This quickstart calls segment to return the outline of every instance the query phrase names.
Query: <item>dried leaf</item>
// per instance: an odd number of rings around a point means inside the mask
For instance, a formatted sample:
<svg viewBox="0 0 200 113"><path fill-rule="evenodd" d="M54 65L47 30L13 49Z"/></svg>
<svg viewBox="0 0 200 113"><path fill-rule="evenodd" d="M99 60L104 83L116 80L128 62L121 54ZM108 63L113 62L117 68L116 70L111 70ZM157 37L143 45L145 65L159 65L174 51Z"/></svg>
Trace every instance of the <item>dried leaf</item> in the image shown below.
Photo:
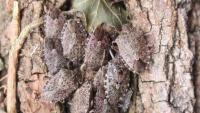
<svg viewBox="0 0 200 113"><path fill-rule="evenodd" d="M105 0L73 0L72 5L75 10L82 11L84 12L86 17L87 21L88 30L91 31L95 29L98 26L103 23L104 23L118 27L119 27L124 23L127 21L127 13L123 7L119 5L112 5L111 1Z"/></svg>

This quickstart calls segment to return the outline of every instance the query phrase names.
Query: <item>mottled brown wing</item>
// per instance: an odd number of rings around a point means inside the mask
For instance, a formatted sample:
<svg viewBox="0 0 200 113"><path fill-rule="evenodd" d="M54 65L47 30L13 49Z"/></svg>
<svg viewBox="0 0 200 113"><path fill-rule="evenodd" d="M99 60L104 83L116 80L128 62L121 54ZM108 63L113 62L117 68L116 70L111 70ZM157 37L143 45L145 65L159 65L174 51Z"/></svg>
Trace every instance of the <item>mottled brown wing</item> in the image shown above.
<svg viewBox="0 0 200 113"><path fill-rule="evenodd" d="M121 56L130 69L134 72L139 73L143 70L144 70L147 64L149 63L151 55L152 55L153 51L153 45L150 45L144 36L142 32L143 31L138 30L130 25L124 25L121 33L118 37L115 42L116 42L118 47L120 56Z"/></svg>
<svg viewBox="0 0 200 113"><path fill-rule="evenodd" d="M63 14L60 10L54 7L53 7L49 9L48 9L47 13L44 18L44 24L45 38L57 38L59 36L65 22L65 18Z"/></svg>
<svg viewBox="0 0 200 113"><path fill-rule="evenodd" d="M91 100L92 90L92 85L89 83L85 82L79 89L78 88L74 95L71 102L70 103L70 113L88 113L88 112L90 108L91 102L90 104Z"/></svg>
<svg viewBox="0 0 200 113"><path fill-rule="evenodd" d="M62 68L59 72L48 81L47 82L44 86L43 89L41 99L46 101L56 103L56 102L64 100L66 98L73 92L78 88L78 84L74 81L77 81L75 80L75 76L76 76L74 71L63 69Z"/></svg>
<svg viewBox="0 0 200 113"><path fill-rule="evenodd" d="M89 40L88 40L85 52L84 64L86 65L86 68L92 68L92 70L97 70L103 65L106 58L107 52L108 52L108 48L110 43L110 37L111 37L109 33L105 27L105 25L102 25L98 27L97 28L93 34L90 34Z"/></svg>
<svg viewBox="0 0 200 113"><path fill-rule="evenodd" d="M76 19L71 19L66 22L63 28L61 36L61 41L63 49L63 54L64 56L72 61L78 61L83 60L83 59L85 52L85 44L87 36L88 35L82 21L81 22L80 18L74 18Z"/></svg>

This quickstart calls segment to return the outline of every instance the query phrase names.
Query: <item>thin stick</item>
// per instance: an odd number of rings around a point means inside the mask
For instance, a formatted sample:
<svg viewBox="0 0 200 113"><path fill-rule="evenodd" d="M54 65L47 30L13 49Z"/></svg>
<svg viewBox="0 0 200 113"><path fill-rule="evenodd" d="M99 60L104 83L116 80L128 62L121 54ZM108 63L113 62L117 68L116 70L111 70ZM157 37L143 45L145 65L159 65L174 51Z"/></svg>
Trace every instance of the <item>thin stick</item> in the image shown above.
<svg viewBox="0 0 200 113"><path fill-rule="evenodd" d="M8 72L7 87L7 112L10 113L16 113L16 69L18 62L18 54L23 45L24 41L26 40L27 36L30 32L32 29L37 27L43 23L43 19L41 18L39 19L35 21L34 21L23 29L19 36L14 42L12 45L11 49L9 53L9 59L8 64L9 64L8 68Z"/></svg>
<svg viewBox="0 0 200 113"><path fill-rule="evenodd" d="M9 26L9 34L8 34L10 39L11 45L13 43L15 39L19 36L20 30L20 18L19 3L16 1L14 1L13 8L12 16L12 20Z"/></svg>
<svg viewBox="0 0 200 113"><path fill-rule="evenodd" d="M3 76L0 80L0 82L1 82L7 78L7 76Z"/></svg>
<svg viewBox="0 0 200 113"><path fill-rule="evenodd" d="M15 72L16 74L15 66L13 66L17 63L12 61L15 59L13 58L11 58L11 50L9 54L8 68L8 72L6 76L8 77L7 82L7 112L10 113L16 113L16 77ZM13 7L12 20L9 26L9 31L11 32L7 35L9 36L11 45L15 42L13 41L16 40L19 34L20 30L19 23L20 25L19 16L20 12L19 9L19 5L17 1L14 1ZM10 2L10 0L6 0L9 2Z"/></svg>

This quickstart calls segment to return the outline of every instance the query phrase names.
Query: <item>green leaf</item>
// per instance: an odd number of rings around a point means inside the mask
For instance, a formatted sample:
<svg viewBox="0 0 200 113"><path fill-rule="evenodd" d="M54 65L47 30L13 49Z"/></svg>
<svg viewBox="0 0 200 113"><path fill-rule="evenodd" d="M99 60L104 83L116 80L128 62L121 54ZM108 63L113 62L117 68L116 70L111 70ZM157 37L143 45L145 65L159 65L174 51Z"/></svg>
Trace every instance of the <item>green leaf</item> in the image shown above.
<svg viewBox="0 0 200 113"><path fill-rule="evenodd" d="M123 7L119 4L112 5L110 1L106 0L73 0L72 2L72 6L75 10L82 11L84 12L86 17L87 23L87 27L89 31L93 31L97 26L103 23L106 23L113 26L117 27L121 27L121 25L127 21L127 13L124 7Z"/></svg>

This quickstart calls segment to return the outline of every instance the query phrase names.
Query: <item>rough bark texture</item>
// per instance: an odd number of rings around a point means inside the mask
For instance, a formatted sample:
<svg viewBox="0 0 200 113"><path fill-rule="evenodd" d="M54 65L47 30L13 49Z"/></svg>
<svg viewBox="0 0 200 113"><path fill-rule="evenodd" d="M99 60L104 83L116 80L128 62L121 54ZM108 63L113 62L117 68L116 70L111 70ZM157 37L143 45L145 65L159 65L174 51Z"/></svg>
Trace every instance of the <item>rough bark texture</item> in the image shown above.
<svg viewBox="0 0 200 113"><path fill-rule="evenodd" d="M195 108L195 113L200 113L200 70L199 72L200 66L200 2L198 1L193 1L192 6L192 10L190 12L188 16L189 18L189 23L188 21L189 28L190 48L192 51L194 56L193 63L193 72L194 78L193 80L195 88L195 95L196 99Z"/></svg>
<svg viewBox="0 0 200 113"><path fill-rule="evenodd" d="M138 1L134 0L129 0L129 5L133 18L132 23L136 26L141 28L145 32L145 36L153 42L155 47L156 51L152 57L153 64L151 66L149 70L139 75L138 88L138 92L135 98L135 103L130 110L130 113L168 113L182 113L184 112L189 113L193 113L193 107L195 102L193 82L192 81L192 66L191 61L193 57L192 53L189 49L188 41L187 26L187 14L188 8L191 3L187 1L161 0L142 0Z"/></svg>
<svg viewBox="0 0 200 113"><path fill-rule="evenodd" d="M125 0L126 7L131 15L131 22L133 27L142 32L143 42L148 42L153 48L154 53L150 55L148 67L137 74L132 74L131 81L131 86L133 91L129 113L200 113L200 34L200 4L199 0ZM81 86L77 86L69 95L72 99L68 105L65 103L54 104L50 103L46 103L40 100L42 88L48 78L47 75L48 70L45 64L43 52L44 37L43 28L37 28L29 36L20 52L19 64L17 74L18 79L17 90L18 103L19 107L18 111L25 113L50 113L54 112L59 113L69 113L67 112L79 113L83 112L88 113L92 103L95 109L94 112L103 112L104 107L103 104L95 105L94 103L104 103L104 97L105 97L103 84L98 85L95 97L92 93L92 85L85 83ZM19 0L21 13L21 27L22 29L32 21L39 18L42 15L46 13L47 5L49 1L37 0ZM4 0L0 0L0 23L5 23L0 26L0 55L3 59L6 67L9 47L9 40L6 36L6 32L3 32L10 20L11 14L5 13ZM50 0L50 2L58 8L66 10L67 8L63 5L67 0ZM0 113L4 111L5 105L4 103L5 99L2 99L2 95L0 95ZM2 72L0 69L0 75L4 76L6 72L5 68ZM104 78L100 76L96 81L103 81ZM103 75L104 72L100 69L99 73ZM89 101L94 98L94 102ZM98 56L98 60L102 60ZM0 91L1 94L4 91Z"/></svg>

